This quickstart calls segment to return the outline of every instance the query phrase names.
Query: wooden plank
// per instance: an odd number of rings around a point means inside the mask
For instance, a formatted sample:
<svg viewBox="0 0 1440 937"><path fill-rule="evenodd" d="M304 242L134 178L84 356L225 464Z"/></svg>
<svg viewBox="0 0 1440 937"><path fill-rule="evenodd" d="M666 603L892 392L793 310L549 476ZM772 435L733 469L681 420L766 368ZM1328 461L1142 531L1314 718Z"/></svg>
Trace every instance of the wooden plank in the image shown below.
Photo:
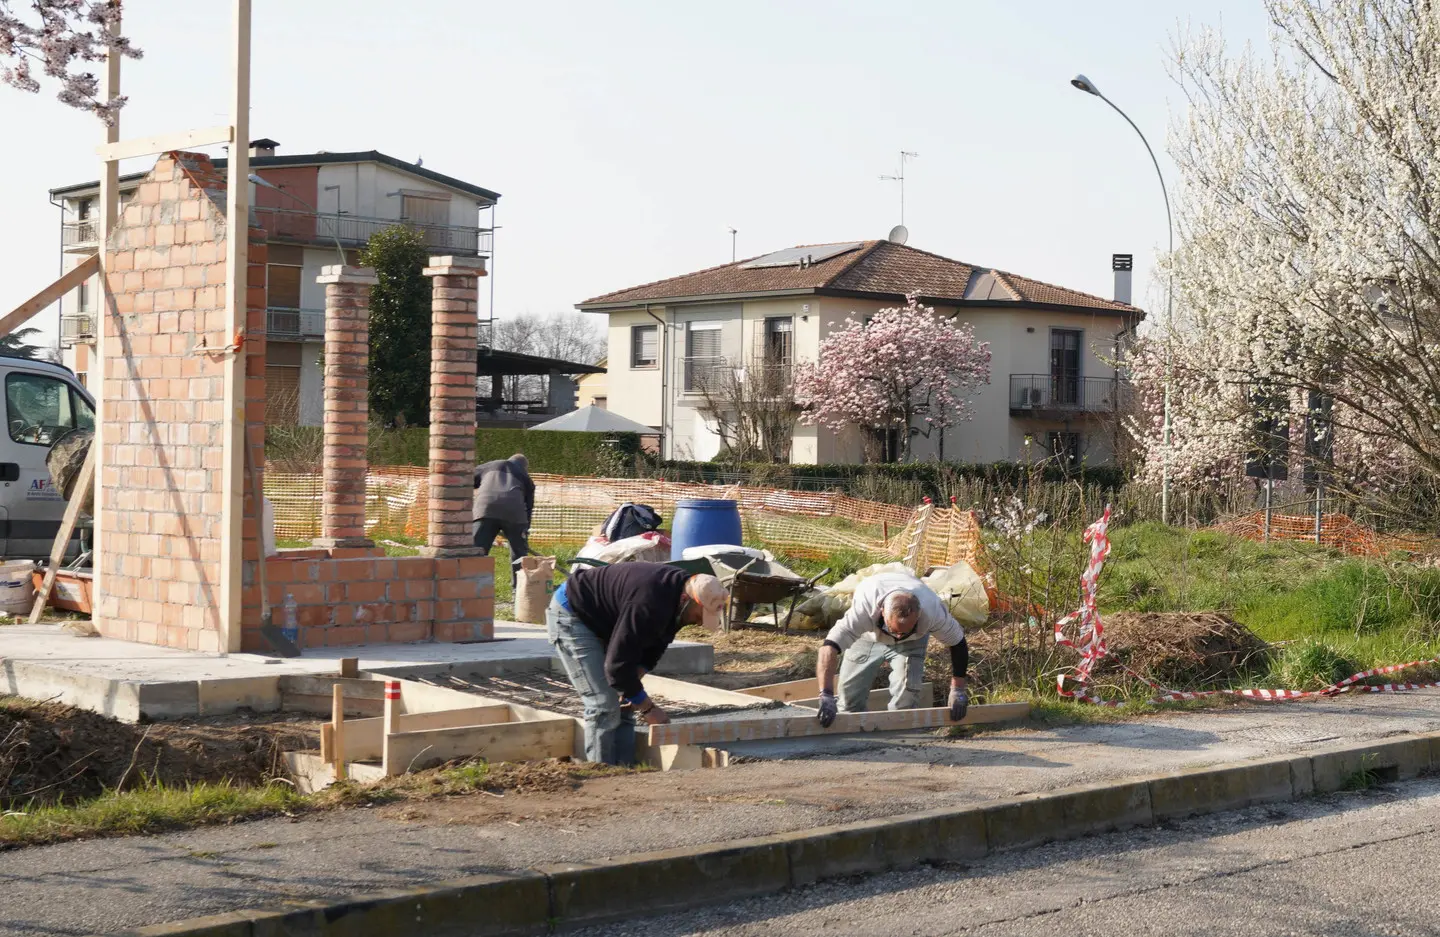
<svg viewBox="0 0 1440 937"><path fill-rule="evenodd" d="M401 731L417 731L434 729L455 728L508 723L512 721L509 705L495 704L466 709L429 713L399 714L399 724ZM349 758L354 761L378 758L382 755L384 726L383 717L346 720L345 741ZM322 750L325 744L322 729Z"/></svg>
<svg viewBox="0 0 1440 937"><path fill-rule="evenodd" d="M0 320L0 337L4 337L24 325L34 316L71 291L77 288L100 270L99 254L89 257L36 294L23 302Z"/></svg>
<svg viewBox="0 0 1440 937"><path fill-rule="evenodd" d="M336 683L333 688L332 722L332 758L335 768L335 780L338 782L346 779L346 760L344 704L344 684ZM259 565L264 566L263 556Z"/></svg>
<svg viewBox="0 0 1440 937"><path fill-rule="evenodd" d="M358 658L341 658L339 662L339 673L342 678L357 678L359 673L358 664Z"/></svg>
<svg viewBox="0 0 1440 937"><path fill-rule="evenodd" d="M333 762L333 747L334 727L332 723L326 722L321 725L321 752L320 757L324 763L329 764Z"/></svg>
<svg viewBox="0 0 1440 937"><path fill-rule="evenodd" d="M807 679L759 686L737 690L739 694L755 696L778 701L787 701L819 697L818 681L813 677Z"/></svg>
<svg viewBox="0 0 1440 937"><path fill-rule="evenodd" d="M480 757L492 762L533 760L570 756L574 746L575 721L566 716L554 720L390 733L386 738L387 774L418 770L458 758Z"/></svg>
<svg viewBox="0 0 1440 937"><path fill-rule="evenodd" d="M643 677L643 683L648 693L670 700L708 706L753 706L760 704L755 695L702 685L685 681L653 675Z"/></svg>
<svg viewBox="0 0 1440 937"><path fill-rule="evenodd" d="M713 745L729 742L846 734L877 731L911 730L996 722L1023 718L1029 714L1030 704L1021 702L970 706L965 719L958 723L952 721L946 707L905 710L839 714L830 728L822 727L816 718L809 716L772 716L749 719L699 720L649 727L650 745Z"/></svg>
<svg viewBox="0 0 1440 937"><path fill-rule="evenodd" d="M887 709L890 702L890 691L886 688L880 688L871 691L867 700L867 709L871 711L878 711ZM817 709L820 700L816 697L811 699L800 699L788 701L789 705ZM926 682L921 685L919 693L919 700L926 701L933 699L933 683Z"/></svg>
<svg viewBox="0 0 1440 937"><path fill-rule="evenodd" d="M121 160L153 155L219 144L230 144L234 142L234 128L228 125L184 131L137 139L104 144L96 148L97 155L103 160Z"/></svg>
<svg viewBox="0 0 1440 937"><path fill-rule="evenodd" d="M51 551L49 563L40 588L37 592L29 619L30 625L38 622L48 601L58 571L62 562L87 493L93 485L100 446L93 440L76 479Z"/></svg>

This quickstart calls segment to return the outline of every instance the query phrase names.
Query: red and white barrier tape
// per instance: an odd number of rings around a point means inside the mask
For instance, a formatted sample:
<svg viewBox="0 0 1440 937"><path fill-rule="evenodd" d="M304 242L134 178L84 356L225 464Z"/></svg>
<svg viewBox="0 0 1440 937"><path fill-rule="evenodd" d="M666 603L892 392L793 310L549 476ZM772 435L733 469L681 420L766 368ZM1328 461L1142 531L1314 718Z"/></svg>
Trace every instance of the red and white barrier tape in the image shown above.
<svg viewBox="0 0 1440 937"><path fill-rule="evenodd" d="M1055 622L1055 644L1076 650L1081 658L1071 671L1058 677L1057 690L1061 696L1097 705L1117 707L1123 702L1104 699L1095 693L1091 686L1094 670L1109 653L1104 637L1103 622L1097 608L1098 580L1112 548L1107 533L1112 511L1108 504L1101 518L1085 530L1084 541L1090 545L1090 560L1081 578L1082 600L1080 608ZM1440 687L1440 682L1372 685L1360 684L1362 680L1427 664L1440 664L1440 657L1376 668L1356 673L1321 690L1257 689L1194 691L1180 691L1167 688L1117 661L1124 671L1152 688L1157 694L1148 701L1153 704L1197 699L1217 695L1229 695L1264 701L1281 701L1334 696L1347 692L1381 693ZM1074 640L1066 636L1065 629L1074 622L1079 624ZM1074 690L1067 690L1067 683L1074 685Z"/></svg>

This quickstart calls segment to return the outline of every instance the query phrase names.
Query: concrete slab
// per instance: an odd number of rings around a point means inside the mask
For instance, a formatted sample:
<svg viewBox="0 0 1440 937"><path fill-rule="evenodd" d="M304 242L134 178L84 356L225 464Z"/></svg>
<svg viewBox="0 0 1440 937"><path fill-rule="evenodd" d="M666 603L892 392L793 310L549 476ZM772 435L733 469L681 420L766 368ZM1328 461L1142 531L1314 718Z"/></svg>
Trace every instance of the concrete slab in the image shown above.
<svg viewBox="0 0 1440 937"><path fill-rule="evenodd" d="M361 671L379 675L417 677L447 673L489 675L559 667L543 627L496 621L495 641L463 644L447 643L390 644L307 650L300 658L282 659L256 654L217 654L185 651L100 637L76 637L56 625L0 625L0 693L61 702L131 721L219 714L242 708L273 709L266 692L280 676L335 673L342 658L357 657ZM666 652L656 672L662 674L710 673L713 669L713 646L694 642L678 642Z"/></svg>

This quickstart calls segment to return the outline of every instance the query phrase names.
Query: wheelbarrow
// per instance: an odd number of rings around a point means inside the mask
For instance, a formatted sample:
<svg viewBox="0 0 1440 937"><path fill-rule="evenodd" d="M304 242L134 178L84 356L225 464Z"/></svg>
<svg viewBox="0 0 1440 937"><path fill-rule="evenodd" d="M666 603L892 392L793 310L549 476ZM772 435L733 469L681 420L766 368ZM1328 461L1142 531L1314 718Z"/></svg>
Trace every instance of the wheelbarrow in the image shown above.
<svg viewBox="0 0 1440 937"><path fill-rule="evenodd" d="M769 605L778 623L778 630L788 633L789 622L801 597L811 590L818 580L829 573L828 568L808 580L777 562L736 552L711 554L708 558L715 574L730 594L722 630L729 631L736 624L769 631L769 626L746 624L755 605ZM788 608L782 621L778 607L788 600Z"/></svg>

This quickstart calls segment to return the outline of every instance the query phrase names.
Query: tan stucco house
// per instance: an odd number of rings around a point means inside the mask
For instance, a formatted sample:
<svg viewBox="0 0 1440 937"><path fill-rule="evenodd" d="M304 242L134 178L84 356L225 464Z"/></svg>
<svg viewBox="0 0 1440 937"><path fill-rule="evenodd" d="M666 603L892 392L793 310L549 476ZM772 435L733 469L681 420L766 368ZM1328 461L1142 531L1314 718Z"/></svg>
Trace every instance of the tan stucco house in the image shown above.
<svg viewBox="0 0 1440 937"><path fill-rule="evenodd" d="M707 460L718 455L721 443L713 419L706 414L698 384L710 369L764 363L783 366L816 359L821 341L849 318L863 319L917 291L923 303L973 325L978 340L988 342L992 353L991 383L973 398L974 419L951 426L945 434L914 439L914 457L985 463L1057 456L1069 462L1102 465L1113 461L1117 401L1123 388L1113 367L1144 313L1129 303L1129 256L1115 255L1117 299L1106 299L1002 271L968 264L887 240L800 246L601 295L577 304L580 311L608 315L607 407L615 412L658 429L666 458ZM796 424L791 456L796 463L842 463L862 460L864 449L859 434Z"/></svg>

